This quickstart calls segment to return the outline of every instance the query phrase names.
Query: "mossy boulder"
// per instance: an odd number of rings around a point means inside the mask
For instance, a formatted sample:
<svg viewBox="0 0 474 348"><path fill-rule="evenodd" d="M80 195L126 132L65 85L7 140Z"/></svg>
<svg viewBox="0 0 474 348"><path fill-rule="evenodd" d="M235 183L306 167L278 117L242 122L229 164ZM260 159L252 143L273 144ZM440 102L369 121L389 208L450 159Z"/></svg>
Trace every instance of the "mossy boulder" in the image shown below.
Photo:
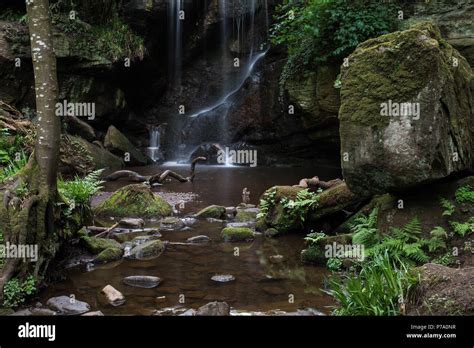
<svg viewBox="0 0 474 348"><path fill-rule="evenodd" d="M102 264L115 261L121 260L123 255L123 250L120 248L107 248L98 254L94 260L94 263L98 264Z"/></svg>
<svg viewBox="0 0 474 348"><path fill-rule="evenodd" d="M108 130L104 142L104 146L113 153L123 158L124 158L125 154L130 154L130 162L127 164L134 165L146 165L148 162L147 158L131 143L127 137L123 134L115 127L111 125Z"/></svg>
<svg viewBox="0 0 474 348"><path fill-rule="evenodd" d="M143 218L160 217L168 216L172 213L172 209L171 205L158 195L153 193L153 192L148 186L141 184L133 184L122 188L117 191L111 196L95 208L96 215L101 216L128 217L139 217Z"/></svg>
<svg viewBox="0 0 474 348"><path fill-rule="evenodd" d="M437 27L430 23L423 23L407 30L389 34L361 43L350 57L348 67L342 67L341 109L339 114L342 154L346 155L347 160L342 160L343 174L350 190L356 194L382 194L387 192L403 190L466 170L472 170L474 162L474 131L473 72L465 58L443 39ZM397 113L396 107L404 110Z"/></svg>
<svg viewBox="0 0 474 348"><path fill-rule="evenodd" d="M234 219L237 222L242 222L255 221L258 213L258 209L256 208L249 208L245 209L237 209L237 213Z"/></svg>
<svg viewBox="0 0 474 348"><path fill-rule="evenodd" d="M251 240L255 239L254 238L252 230L249 228L248 228L227 227L222 230L221 235L224 241L227 242L243 242Z"/></svg>
<svg viewBox="0 0 474 348"><path fill-rule="evenodd" d="M356 195L348 188L346 183L343 183L336 186L330 188L321 193L317 203L312 209L309 216L309 220L313 222L317 221L331 214L341 211L358 203L365 199L367 197Z"/></svg>
<svg viewBox="0 0 474 348"><path fill-rule="evenodd" d="M98 169L105 169L116 170L122 168L124 164L122 160L108 151L87 141L81 137L69 135L61 135L60 158L60 171L64 173L75 173L84 175Z"/></svg>
<svg viewBox="0 0 474 348"><path fill-rule="evenodd" d="M260 202L265 201L268 205L268 209L265 209L260 203L260 211L265 213L264 220L265 223L268 228L274 228L281 233L285 233L297 230L302 227L302 222L296 217L292 215L289 211L285 209L283 202L286 200L292 200L296 199L297 193L303 189L299 187L285 186L275 186L266 191L261 197Z"/></svg>
<svg viewBox="0 0 474 348"><path fill-rule="evenodd" d="M130 255L127 257L131 259L144 260L154 259L158 257L164 252L165 248L165 244L160 240L153 240L146 242L135 247L130 251Z"/></svg>
<svg viewBox="0 0 474 348"><path fill-rule="evenodd" d="M83 236L79 239L81 239L81 243L86 247L86 249L95 254L98 254L107 249L121 249L121 245L116 241L112 239L98 238L91 237L87 236Z"/></svg>
<svg viewBox="0 0 474 348"><path fill-rule="evenodd" d="M325 256L324 250L318 247L311 246L301 251L301 261L304 263L320 265L325 265L327 261L327 259Z"/></svg>
<svg viewBox="0 0 474 348"><path fill-rule="evenodd" d="M226 208L222 206L214 205L213 205L203 209L196 214L196 217L201 218L210 218L221 219L225 217L226 212Z"/></svg>

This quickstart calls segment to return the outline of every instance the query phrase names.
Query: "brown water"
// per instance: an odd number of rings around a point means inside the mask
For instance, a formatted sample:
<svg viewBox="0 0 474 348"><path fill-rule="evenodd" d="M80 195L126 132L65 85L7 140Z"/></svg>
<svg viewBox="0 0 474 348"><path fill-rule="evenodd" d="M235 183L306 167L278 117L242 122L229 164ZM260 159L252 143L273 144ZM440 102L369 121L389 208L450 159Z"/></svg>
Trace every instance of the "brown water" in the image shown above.
<svg viewBox="0 0 474 348"><path fill-rule="evenodd" d="M172 242L185 242L187 238L199 235L208 235L213 242L205 244L169 247L159 258L149 261L137 261L125 260L88 270L83 266L68 271L68 279L50 286L40 294L40 302L45 303L49 297L74 294L76 298L90 304L93 310L100 310L107 315L149 315L156 309L178 305L188 308L196 308L212 301L225 301L236 310L265 312L271 310L295 311L299 309L313 308L326 313L332 303L329 297L320 291L326 274L325 268L303 265L300 261L304 233L284 236L277 239L258 237L251 243L231 244L221 242L218 237L224 225L218 222L199 221L186 231L162 231L163 239ZM252 203L257 203L259 196L269 187L276 184L283 185L296 184L301 178L318 175L323 179L331 179L340 176L337 167L303 168L235 168L199 167L195 183L167 183L164 187L156 189L166 198L183 197L183 193L194 193L195 201L186 204L184 215L211 204L234 206L241 202L242 189L246 187L250 190ZM138 289L122 284L123 277L136 275L159 276L163 281L156 289ZM126 296L126 303L118 307L112 307L103 301L99 291L109 283ZM232 274L236 280L229 283L216 283L210 279L215 274ZM284 255L284 263L270 264L269 257L273 255ZM108 183L104 191L113 191L126 183ZM140 168L140 174L150 174L158 171L157 167ZM157 303L155 298L166 295L167 302ZM172 169L186 174L187 167L177 167ZM185 303L180 303L180 295L184 295ZM239 247L239 256L235 255L235 247Z"/></svg>

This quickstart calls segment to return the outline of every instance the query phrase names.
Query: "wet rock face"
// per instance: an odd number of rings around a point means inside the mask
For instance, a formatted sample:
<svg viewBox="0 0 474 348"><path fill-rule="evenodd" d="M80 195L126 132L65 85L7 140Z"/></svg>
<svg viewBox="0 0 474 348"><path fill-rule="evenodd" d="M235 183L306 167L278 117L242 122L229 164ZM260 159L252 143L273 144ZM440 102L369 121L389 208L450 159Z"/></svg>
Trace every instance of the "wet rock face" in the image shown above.
<svg viewBox="0 0 474 348"><path fill-rule="evenodd" d="M425 23L408 30L390 34L362 43L349 58L350 66L342 69L342 105L339 113L342 152L346 159L342 161L343 173L349 187L355 194L382 193L404 189L446 177L451 174L472 169L474 164L473 143L473 118L474 110L473 95L474 91L472 70L466 60L443 39L438 29L430 23Z"/></svg>

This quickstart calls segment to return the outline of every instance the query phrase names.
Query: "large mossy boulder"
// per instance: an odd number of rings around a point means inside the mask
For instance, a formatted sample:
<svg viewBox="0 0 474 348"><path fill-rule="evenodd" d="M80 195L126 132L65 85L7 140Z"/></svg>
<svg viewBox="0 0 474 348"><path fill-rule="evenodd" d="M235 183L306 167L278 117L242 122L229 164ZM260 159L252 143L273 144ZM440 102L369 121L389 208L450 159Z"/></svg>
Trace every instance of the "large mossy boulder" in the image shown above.
<svg viewBox="0 0 474 348"><path fill-rule="evenodd" d="M454 173L473 169L474 113L474 83L472 70L466 60L442 38L438 28L430 23L423 23L405 31L388 34L362 43L349 58L349 66L342 68L341 108L339 113L343 175L350 189L356 194L376 194L401 190L446 177ZM404 111L397 114L397 106Z"/></svg>
<svg viewBox="0 0 474 348"><path fill-rule="evenodd" d="M309 217L309 221L317 221L327 216L341 211L357 204L367 198L366 196L354 194L348 187L346 183L343 183L325 190L320 195L317 203L311 210Z"/></svg>
<svg viewBox="0 0 474 348"><path fill-rule="evenodd" d="M129 165L146 165L148 162L147 158L130 142L128 138L115 127L111 125L108 130L104 142L104 146L113 153L117 155L125 158L127 153L130 157Z"/></svg>
<svg viewBox="0 0 474 348"><path fill-rule="evenodd" d="M130 217L151 218L155 218L168 216L172 213L172 209L171 205L158 195L153 193L153 192L148 186L141 184L132 184L124 187L115 192L115 193L95 208L95 214L99 216Z"/></svg>

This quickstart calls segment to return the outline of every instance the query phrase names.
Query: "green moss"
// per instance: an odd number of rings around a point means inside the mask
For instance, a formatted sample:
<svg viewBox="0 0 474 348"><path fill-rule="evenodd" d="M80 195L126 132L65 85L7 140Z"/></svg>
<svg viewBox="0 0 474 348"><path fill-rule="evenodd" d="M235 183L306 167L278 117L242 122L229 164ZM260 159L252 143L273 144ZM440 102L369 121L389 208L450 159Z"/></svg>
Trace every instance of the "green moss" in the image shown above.
<svg viewBox="0 0 474 348"><path fill-rule="evenodd" d="M430 23L424 23L406 31L387 34L360 44L350 58L349 68L342 68L342 86L341 93L342 103L340 113L341 122L345 122L378 128L385 128L390 123L390 117L380 115L381 104L391 100L402 102L410 102L415 100L423 88L427 86L439 68L437 62L441 51L438 41L429 36L441 38L439 31ZM405 55L401 52L411 52Z"/></svg>
<svg viewBox="0 0 474 348"><path fill-rule="evenodd" d="M270 238L274 238L280 235L281 234L277 229L273 228L270 228L265 231L265 237Z"/></svg>
<svg viewBox="0 0 474 348"><path fill-rule="evenodd" d="M251 240L254 238L253 234L251 229L247 228L226 227L222 230L221 235L224 241L227 242L241 242Z"/></svg>
<svg viewBox="0 0 474 348"><path fill-rule="evenodd" d="M236 215L235 217L235 221L238 222L243 222L252 221L256 220L257 214L257 212L255 211L243 210L238 210Z"/></svg>
<svg viewBox="0 0 474 348"><path fill-rule="evenodd" d="M220 219L225 217L226 208L222 206L213 205L203 209L196 214L196 217L201 218L211 218Z"/></svg>
<svg viewBox="0 0 474 348"><path fill-rule="evenodd" d="M134 184L122 188L115 192L113 195L96 207L95 213L100 216L131 217L161 217L170 215L172 212L172 207L164 199L159 196L154 194L148 186L141 184Z"/></svg>
<svg viewBox="0 0 474 348"><path fill-rule="evenodd" d="M152 240L137 246L131 250L129 258L141 260L147 260L155 258L160 256L164 252L165 248L165 244L160 240Z"/></svg>
<svg viewBox="0 0 474 348"><path fill-rule="evenodd" d="M321 265L325 265L327 261L323 251L318 247L310 247L301 251L301 258L302 262L307 263Z"/></svg>
<svg viewBox="0 0 474 348"><path fill-rule="evenodd" d="M100 264L115 261L122 259L123 254L123 250L119 248L107 248L98 254L96 258L94 259L94 263Z"/></svg>
<svg viewBox="0 0 474 348"><path fill-rule="evenodd" d="M119 248L120 250L121 246L117 241L110 239L99 238L95 238L87 236L82 236L81 241L88 250L93 253L96 254L100 253L105 250L110 248L114 249Z"/></svg>
<svg viewBox="0 0 474 348"><path fill-rule="evenodd" d="M266 223L264 219L258 219L256 222L255 227L256 231L260 232L264 232L268 229L268 225Z"/></svg>

